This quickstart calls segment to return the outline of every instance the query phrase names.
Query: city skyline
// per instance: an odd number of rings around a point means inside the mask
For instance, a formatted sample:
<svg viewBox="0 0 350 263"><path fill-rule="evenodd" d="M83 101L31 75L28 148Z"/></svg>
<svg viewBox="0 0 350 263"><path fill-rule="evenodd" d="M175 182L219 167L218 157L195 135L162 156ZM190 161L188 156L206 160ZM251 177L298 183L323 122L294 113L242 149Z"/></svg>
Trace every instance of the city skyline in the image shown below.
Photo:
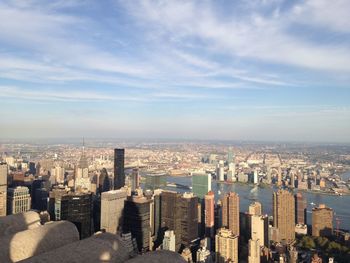
<svg viewBox="0 0 350 263"><path fill-rule="evenodd" d="M350 3L346 1L283 1L224 1L220 2L202 1L182 2L138 1L55 1L48 3L38 0L25 2L5 0L0 2L0 95L2 118L1 138L25 138L90 137L202 139L272 141L349 142L350 121L349 88L350 57L349 38L350 21L347 15L350 11Z"/></svg>

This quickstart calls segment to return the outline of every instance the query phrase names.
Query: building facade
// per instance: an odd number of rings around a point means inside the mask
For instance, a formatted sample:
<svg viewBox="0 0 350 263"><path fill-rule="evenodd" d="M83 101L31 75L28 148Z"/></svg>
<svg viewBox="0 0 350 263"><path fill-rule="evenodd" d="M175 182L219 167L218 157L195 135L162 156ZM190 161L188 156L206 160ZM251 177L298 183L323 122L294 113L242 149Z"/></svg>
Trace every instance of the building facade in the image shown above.
<svg viewBox="0 0 350 263"><path fill-rule="evenodd" d="M279 241L285 240L287 242L292 242L295 238L295 208L294 197L292 193L286 190L279 190L273 193L273 219L274 225L278 230Z"/></svg>
<svg viewBox="0 0 350 263"><path fill-rule="evenodd" d="M123 232L126 233L130 232L133 238L135 237L139 252L143 253L148 251L150 247L150 202L152 201L144 197L133 196L128 198L125 202L124 207L124 211Z"/></svg>
<svg viewBox="0 0 350 263"><path fill-rule="evenodd" d="M7 212L7 181L8 171L8 167L6 163L0 163L0 217L2 216L6 216Z"/></svg>
<svg viewBox="0 0 350 263"><path fill-rule="evenodd" d="M205 236L212 238L214 238L215 234L215 216L214 211L215 201L215 197L214 192L210 191L205 195L204 200L205 207L204 214L205 232Z"/></svg>
<svg viewBox="0 0 350 263"><path fill-rule="evenodd" d="M231 230L224 228L220 228L222 229L219 229L215 237L215 241L216 247L215 246L216 258L216 262L219 263L234 262L234 263L238 262L238 236L233 234Z"/></svg>
<svg viewBox="0 0 350 263"><path fill-rule="evenodd" d="M233 192L230 192L223 197L221 201L222 203L222 226L227 228L232 231L233 234L239 236L240 232L239 219L239 195Z"/></svg>
<svg viewBox="0 0 350 263"><path fill-rule="evenodd" d="M210 191L211 191L211 175L209 174L204 173L200 174L201 173L197 173L192 175L192 191L198 198L203 199L206 194Z"/></svg>
<svg viewBox="0 0 350 263"><path fill-rule="evenodd" d="M127 197L127 191L123 189L113 190L101 193L101 223L100 228L105 230L107 232L115 234L122 228L123 224L123 217L124 203Z"/></svg>
<svg viewBox="0 0 350 263"><path fill-rule="evenodd" d="M31 209L31 198L28 187L23 186L19 186L15 188L9 188L7 194L7 214L16 214L25 212Z"/></svg>
<svg viewBox="0 0 350 263"><path fill-rule="evenodd" d="M325 206L324 204L320 204L319 206L312 209L312 235L317 237L320 236L330 237L333 233L333 209L330 208Z"/></svg>
<svg viewBox="0 0 350 263"><path fill-rule="evenodd" d="M121 188L124 187L125 183L125 173L124 169L125 153L125 149L114 149L114 189L116 190Z"/></svg>

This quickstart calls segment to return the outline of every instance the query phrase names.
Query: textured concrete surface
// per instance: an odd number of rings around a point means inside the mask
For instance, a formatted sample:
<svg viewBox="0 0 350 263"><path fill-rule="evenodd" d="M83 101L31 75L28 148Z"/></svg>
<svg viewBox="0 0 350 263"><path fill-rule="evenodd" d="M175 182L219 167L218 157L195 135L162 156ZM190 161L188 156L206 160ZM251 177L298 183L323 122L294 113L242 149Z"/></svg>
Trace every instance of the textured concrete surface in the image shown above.
<svg viewBox="0 0 350 263"><path fill-rule="evenodd" d="M109 262L118 263L126 262L129 258L129 254L120 237L116 235L108 233L100 233L91 237L72 243L46 253L21 261L21 263L101 263L105 263Z"/></svg>
<svg viewBox="0 0 350 263"><path fill-rule="evenodd" d="M125 262L128 263L165 263L163 262L170 263L186 263L186 261L182 258L180 254L171 251L163 250L159 250L161 251L157 251L149 252L145 254L129 260Z"/></svg>
<svg viewBox="0 0 350 263"><path fill-rule="evenodd" d="M24 230L33 229L41 226L40 223L40 218L39 214L33 211L29 211L29 212L12 215L7 216L3 217L0 217L0 237L6 235L11 235Z"/></svg>
<svg viewBox="0 0 350 263"><path fill-rule="evenodd" d="M79 234L77 229L73 223L66 221L61 221L57 222L51 222L39 227L32 229L19 232L13 235L9 235L0 237L0 262L3 263L17 262L24 259L46 252L79 240Z"/></svg>

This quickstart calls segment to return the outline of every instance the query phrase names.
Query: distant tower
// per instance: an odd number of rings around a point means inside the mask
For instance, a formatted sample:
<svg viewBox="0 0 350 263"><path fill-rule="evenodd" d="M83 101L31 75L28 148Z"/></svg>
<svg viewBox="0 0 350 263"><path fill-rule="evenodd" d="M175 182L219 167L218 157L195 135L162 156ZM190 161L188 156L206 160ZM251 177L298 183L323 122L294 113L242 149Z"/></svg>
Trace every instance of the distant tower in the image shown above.
<svg viewBox="0 0 350 263"><path fill-rule="evenodd" d="M299 192L294 196L295 198L295 223L298 224L306 224L306 214L307 204L306 200L300 192Z"/></svg>
<svg viewBox="0 0 350 263"><path fill-rule="evenodd" d="M31 199L28 187L23 186L19 186L15 188L10 188L8 189L7 202L7 212L9 215L12 214L16 214L28 211L31 207Z"/></svg>
<svg viewBox="0 0 350 263"><path fill-rule="evenodd" d="M291 243L295 238L295 208L294 197L292 193L286 190L279 190L273 193L273 215L274 227L278 228L279 236L280 240L284 240Z"/></svg>
<svg viewBox="0 0 350 263"><path fill-rule="evenodd" d="M7 204L7 183L8 167L6 163L0 163L0 217L2 216L6 216Z"/></svg>
<svg viewBox="0 0 350 263"><path fill-rule="evenodd" d="M215 197L213 192L211 191L206 194L204 198L205 202L205 211L204 215L205 227L205 234L207 237L214 238L215 232L215 224L214 226L215 220L214 208L215 202Z"/></svg>
<svg viewBox="0 0 350 263"><path fill-rule="evenodd" d="M232 231L229 230L225 228L220 228L222 229L219 229L215 237L215 241L216 263L235 262L239 262L238 259L238 236L233 234Z"/></svg>
<svg viewBox="0 0 350 263"><path fill-rule="evenodd" d="M217 168L217 179L220 181L224 181L224 161L222 160L220 160L218 165Z"/></svg>
<svg viewBox="0 0 350 263"><path fill-rule="evenodd" d="M233 192L231 192L227 194L222 198L222 226L227 228L232 231L233 235L235 235L239 236L240 231L239 224L239 195Z"/></svg>
<svg viewBox="0 0 350 263"><path fill-rule="evenodd" d="M138 168L134 168L130 176L131 180L131 190L134 191L139 188L139 170Z"/></svg>
<svg viewBox="0 0 350 263"><path fill-rule="evenodd" d="M312 209L312 236L317 236L315 237L322 236L331 236L333 233L333 209L330 208L325 206L324 204L320 204L319 206Z"/></svg>
<svg viewBox="0 0 350 263"><path fill-rule="evenodd" d="M124 202L127 197L127 191L120 189L118 190L114 190L110 191L102 192L101 197L101 229L105 229L105 231L111 233L116 234L119 229L120 231L123 224L123 218Z"/></svg>
<svg viewBox="0 0 350 263"><path fill-rule="evenodd" d="M116 190L121 188L125 186L125 175L124 168L125 154L125 150L123 149L114 149L114 189Z"/></svg>
<svg viewBox="0 0 350 263"><path fill-rule="evenodd" d="M206 194L210 191L211 191L211 176L210 174L202 173L196 173L192 175L192 192L201 199L203 199Z"/></svg>

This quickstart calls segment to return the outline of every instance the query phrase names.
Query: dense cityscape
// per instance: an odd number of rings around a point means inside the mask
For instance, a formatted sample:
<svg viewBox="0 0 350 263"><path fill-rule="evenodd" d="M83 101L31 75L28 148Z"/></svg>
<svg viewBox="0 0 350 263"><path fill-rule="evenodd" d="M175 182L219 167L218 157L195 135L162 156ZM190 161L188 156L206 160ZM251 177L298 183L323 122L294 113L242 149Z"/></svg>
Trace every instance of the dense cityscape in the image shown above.
<svg viewBox="0 0 350 263"><path fill-rule="evenodd" d="M350 147L345 145L205 142L180 142L176 141L144 142L100 142L81 139L81 143L42 144L18 143L5 143L1 145L0 233L2 262L45 262L66 250L66 262L76 262L86 257L90 260L97 256L101 261L105 257L106 262L121 262L142 258L153 253L175 252L179 257L176 262L243 262L255 263L264 262L349 262L349 220L350 216L348 208L342 209L342 202L346 207L350 191ZM94 246L94 252L76 249L79 242L86 247ZM118 243L118 249L112 247L113 241ZM318 203L313 202L313 196L317 197ZM158 257L170 257L161 253ZM97 245L96 239L104 242ZM42 239L49 241L44 245Z"/></svg>

